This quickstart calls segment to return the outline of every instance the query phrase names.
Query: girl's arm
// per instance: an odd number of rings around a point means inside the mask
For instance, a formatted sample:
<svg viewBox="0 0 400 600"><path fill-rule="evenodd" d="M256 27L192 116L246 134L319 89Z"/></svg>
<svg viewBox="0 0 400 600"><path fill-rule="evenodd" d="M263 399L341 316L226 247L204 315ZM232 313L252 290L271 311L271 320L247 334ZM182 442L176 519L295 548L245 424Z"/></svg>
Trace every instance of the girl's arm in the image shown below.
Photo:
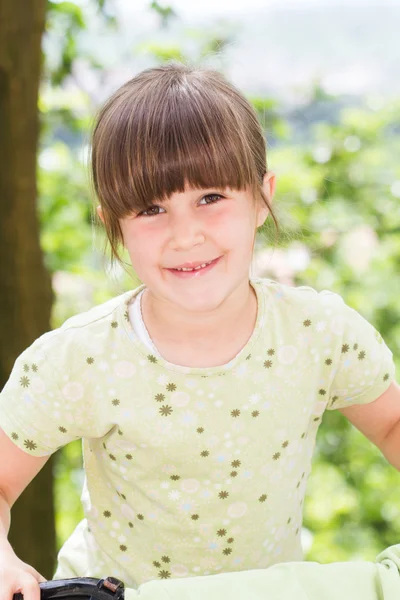
<svg viewBox="0 0 400 600"><path fill-rule="evenodd" d="M400 471L400 387L398 383L394 381L383 394L374 401L370 403L361 405L354 405L347 408L338 409L349 419L349 421L380 449L386 458L396 469Z"/></svg>
<svg viewBox="0 0 400 600"><path fill-rule="evenodd" d="M34 568L20 560L15 554L7 538L10 525L10 509L19 496L48 460L50 456L40 457L33 457L23 451L14 444L0 428L0 579L1 585L0 596L1 600L11 600L13 594L20 591L24 594L24 600L39 600L40 592L38 583L45 580Z"/></svg>
<svg viewBox="0 0 400 600"><path fill-rule="evenodd" d="M155 580L143 584L137 589L126 588L125 593L125 600L221 600L225 598L231 600L400 600L400 544L388 548L378 556L375 563L358 561L354 562L323 564L308 562L281 563L265 569L226 573L216 575L173 579L163 581Z"/></svg>

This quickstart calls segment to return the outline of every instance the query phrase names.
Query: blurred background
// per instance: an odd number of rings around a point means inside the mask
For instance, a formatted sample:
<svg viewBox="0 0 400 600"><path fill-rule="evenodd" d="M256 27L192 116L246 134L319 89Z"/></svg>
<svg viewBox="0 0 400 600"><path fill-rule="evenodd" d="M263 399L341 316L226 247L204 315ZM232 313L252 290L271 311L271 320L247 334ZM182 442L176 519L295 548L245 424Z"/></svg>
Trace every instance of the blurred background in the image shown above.
<svg viewBox="0 0 400 600"><path fill-rule="evenodd" d="M400 373L400 47L398 41L400 0L295 0L175 0L159 2L144 0L29 0L0 0L0 326L2 333L0 356L1 387L6 382L16 357L42 333L60 325L66 319L137 285L136 276L109 265L102 229L93 221L93 199L88 174L89 139L96 111L116 88L143 69L177 58L221 70L252 101L264 129L268 148L268 167L278 175L274 206L282 229L278 240L269 225L260 232L252 273L292 284L336 291L378 329L393 353ZM303 544L307 559L323 562L352 559L372 559L385 547L400 541L400 475L375 448L336 411L323 415L304 511ZM12 514L11 540L17 554L47 577L52 577L57 550L81 518L80 495L83 475L80 443L74 443L58 452L15 504Z"/></svg>

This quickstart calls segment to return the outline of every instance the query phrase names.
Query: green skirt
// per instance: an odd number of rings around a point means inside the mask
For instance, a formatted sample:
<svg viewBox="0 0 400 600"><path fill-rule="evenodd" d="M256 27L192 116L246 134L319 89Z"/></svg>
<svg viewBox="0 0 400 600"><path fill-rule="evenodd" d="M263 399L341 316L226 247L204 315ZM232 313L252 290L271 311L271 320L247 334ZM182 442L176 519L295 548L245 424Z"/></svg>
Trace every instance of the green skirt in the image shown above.
<svg viewBox="0 0 400 600"><path fill-rule="evenodd" d="M127 588L125 592L125 600L400 600L400 544L389 547L377 556L376 562L359 561L322 564L311 562L291 562L277 564L269 568L236 572L223 573L215 575L150 581L143 584L137 589Z"/></svg>

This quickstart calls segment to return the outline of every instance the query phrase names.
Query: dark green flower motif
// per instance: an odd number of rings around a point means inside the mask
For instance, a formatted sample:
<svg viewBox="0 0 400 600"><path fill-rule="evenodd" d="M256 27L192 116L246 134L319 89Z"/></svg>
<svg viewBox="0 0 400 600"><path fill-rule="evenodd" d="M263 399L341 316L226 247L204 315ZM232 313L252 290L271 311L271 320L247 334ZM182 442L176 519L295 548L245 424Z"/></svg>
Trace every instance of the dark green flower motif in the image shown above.
<svg viewBox="0 0 400 600"><path fill-rule="evenodd" d="M107 518L110 518L112 513L108 510L106 510L103 512L103 516Z"/></svg>
<svg viewBox="0 0 400 600"><path fill-rule="evenodd" d="M160 580L161 579L166 579L170 578L171 575L169 571L165 570L161 570L159 573Z"/></svg>
<svg viewBox="0 0 400 600"><path fill-rule="evenodd" d="M312 323L312 321L308 319L304 321L303 322L303 326L305 327L309 327Z"/></svg>
<svg viewBox="0 0 400 600"><path fill-rule="evenodd" d="M277 452L272 456L273 460L278 460L280 458L281 454L280 452Z"/></svg>
<svg viewBox="0 0 400 600"><path fill-rule="evenodd" d="M348 344L343 344L341 350L342 353L346 353L348 352L350 348Z"/></svg>
<svg viewBox="0 0 400 600"><path fill-rule="evenodd" d="M106 449L106 445L103 441L103 448Z"/></svg>
<svg viewBox="0 0 400 600"><path fill-rule="evenodd" d="M135 527L134 526L132 522L128 522L128 526L131 528Z"/></svg>
<svg viewBox="0 0 400 600"><path fill-rule="evenodd" d="M172 407L171 407L167 405L163 405L159 410L160 414L164 416L169 416L172 412Z"/></svg>
<svg viewBox="0 0 400 600"><path fill-rule="evenodd" d="M223 553L224 555L228 555L232 553L232 548L225 548L223 551Z"/></svg>
<svg viewBox="0 0 400 600"><path fill-rule="evenodd" d="M332 399L332 404L337 401L338 397L339 396L334 396Z"/></svg>
<svg viewBox="0 0 400 600"><path fill-rule="evenodd" d="M275 350L271 348L267 351L268 356L273 356L275 354Z"/></svg>
<svg viewBox="0 0 400 600"><path fill-rule="evenodd" d="M301 436L301 439L304 439L306 435L306 432L303 432Z"/></svg>
<svg viewBox="0 0 400 600"><path fill-rule="evenodd" d="M389 378L389 373L385 373L385 375L383 377L383 381L387 381Z"/></svg>
<svg viewBox="0 0 400 600"><path fill-rule="evenodd" d="M227 539L227 543L232 543L234 542L234 538L232 537L231 537Z"/></svg>
<svg viewBox="0 0 400 600"><path fill-rule="evenodd" d="M204 428L203 427L199 427L198 429L197 427L197 431L198 433L202 433L204 432Z"/></svg>
<svg viewBox="0 0 400 600"><path fill-rule="evenodd" d="M123 433L119 428L118 430L118 435L122 436L123 434Z"/></svg>
<svg viewBox="0 0 400 600"><path fill-rule="evenodd" d="M353 346L353 350L357 350L358 349L358 345L356 342Z"/></svg>
<svg viewBox="0 0 400 600"><path fill-rule="evenodd" d="M113 328L117 328L118 326L118 322L116 321L112 321L111 323L111 327Z"/></svg>
<svg viewBox="0 0 400 600"><path fill-rule="evenodd" d="M218 530L217 531L217 536L222 537L226 535L227 531L226 529L220 529Z"/></svg>
<svg viewBox="0 0 400 600"><path fill-rule="evenodd" d="M129 321L129 313L127 309L124 313L124 318L127 320L125 321Z"/></svg>
<svg viewBox="0 0 400 600"><path fill-rule="evenodd" d="M20 382L21 386L25 388L29 387L30 383L30 379L26 376L24 376L20 378Z"/></svg>
<svg viewBox="0 0 400 600"><path fill-rule="evenodd" d="M299 488L301 483L301 481L299 481L296 486L296 488Z"/></svg>
<svg viewBox="0 0 400 600"><path fill-rule="evenodd" d="M111 454L109 454L109 458L114 461L116 461L116 459L115 455Z"/></svg>
<svg viewBox="0 0 400 600"><path fill-rule="evenodd" d="M226 491L221 491L219 494L219 498L222 499L226 499L229 495L230 494Z"/></svg>
<svg viewBox="0 0 400 600"><path fill-rule="evenodd" d="M37 448L37 444L32 440L27 440L29 439L25 440L24 439L24 444L27 449L32 451L36 449Z"/></svg>
<svg viewBox="0 0 400 600"><path fill-rule="evenodd" d="M170 563L170 558L167 556L162 556L161 558L162 562L166 563Z"/></svg>
<svg viewBox="0 0 400 600"><path fill-rule="evenodd" d="M18 434L16 432L12 432L11 435L12 439L14 440L18 440L19 438Z"/></svg>
<svg viewBox="0 0 400 600"><path fill-rule="evenodd" d="M67 433L67 431L65 427L61 426L57 429L59 429L59 431L63 433Z"/></svg>
<svg viewBox="0 0 400 600"><path fill-rule="evenodd" d="M252 411L252 417L256 417L259 416L260 412L259 414L259 411L255 410L256 411Z"/></svg>
<svg viewBox="0 0 400 600"><path fill-rule="evenodd" d="M204 450L199 454L203 457L206 457L210 455L208 454L210 454L208 450Z"/></svg>
<svg viewBox="0 0 400 600"><path fill-rule="evenodd" d="M231 477L236 477L238 473L236 472L238 471L231 471L230 474Z"/></svg>
<svg viewBox="0 0 400 600"><path fill-rule="evenodd" d="M287 524L290 524L291 520L291 516L287 521Z"/></svg>
<svg viewBox="0 0 400 600"><path fill-rule="evenodd" d="M38 368L36 364L32 364L31 367L31 368L33 372L37 372L38 370Z"/></svg>
<svg viewBox="0 0 400 600"><path fill-rule="evenodd" d="M120 400L116 398L112 400L113 407L114 406L118 406L120 404Z"/></svg>
<svg viewBox="0 0 400 600"><path fill-rule="evenodd" d="M267 369L271 368L273 363L272 362L271 360L266 360L266 362L265 360L263 364L265 369L266 367Z"/></svg>
<svg viewBox="0 0 400 600"><path fill-rule="evenodd" d="M361 360L363 360L365 358L366 354L366 352L364 351L360 351L358 355L358 359Z"/></svg>
<svg viewBox="0 0 400 600"><path fill-rule="evenodd" d="M191 517L192 520L197 520L199 519L199 515L197 514L192 514Z"/></svg>
<svg viewBox="0 0 400 600"><path fill-rule="evenodd" d="M120 545L120 550L123 552L127 551L127 546L125 545Z"/></svg>
<svg viewBox="0 0 400 600"><path fill-rule="evenodd" d="M132 460L133 457L132 454L126 454L126 458L129 460Z"/></svg>
<svg viewBox="0 0 400 600"><path fill-rule="evenodd" d="M161 567L161 563L157 561L153 561L153 564L156 568L160 568Z"/></svg>
<svg viewBox="0 0 400 600"><path fill-rule="evenodd" d="M138 514L137 517L139 520L144 520L144 516L142 514Z"/></svg>
<svg viewBox="0 0 400 600"><path fill-rule="evenodd" d="M161 402L165 400L165 395L161 393L159 393L155 395L155 399L157 402Z"/></svg>
<svg viewBox="0 0 400 600"><path fill-rule="evenodd" d="M264 502L266 501L268 496L265 494L261 495L259 498L259 502Z"/></svg>
<svg viewBox="0 0 400 600"><path fill-rule="evenodd" d="M320 417L316 417L312 420L315 422L319 421L320 419Z"/></svg>
<svg viewBox="0 0 400 600"><path fill-rule="evenodd" d="M282 443L282 447L285 448L289 445L289 441L287 440L286 440Z"/></svg>
<svg viewBox="0 0 400 600"><path fill-rule="evenodd" d="M319 392L317 392L321 395L325 395L326 394L326 390L324 389L319 389Z"/></svg>
<svg viewBox="0 0 400 600"><path fill-rule="evenodd" d="M176 385L173 383L169 383L167 386L167 390L171 392L175 391L176 389Z"/></svg>
<svg viewBox="0 0 400 600"><path fill-rule="evenodd" d="M170 479L176 481L180 479L180 476L175 474L176 475L172 475L171 474Z"/></svg>
<svg viewBox="0 0 400 600"><path fill-rule="evenodd" d="M24 372L28 372L29 370L29 366L28 364L24 364L23 368Z"/></svg>
<svg viewBox="0 0 400 600"><path fill-rule="evenodd" d="M119 495L125 500L126 500L126 496L122 493Z"/></svg>
<svg viewBox="0 0 400 600"><path fill-rule="evenodd" d="M231 411L231 416L234 417L238 417L240 415L240 411L239 409L235 409Z"/></svg>
<svg viewBox="0 0 400 600"><path fill-rule="evenodd" d="M330 365L332 364L332 359L328 358L325 360L325 364L329 366Z"/></svg>
<svg viewBox="0 0 400 600"><path fill-rule="evenodd" d="M149 361L149 362L153 363L153 364L157 362L157 358L153 355L148 355L147 357Z"/></svg>
<svg viewBox="0 0 400 600"><path fill-rule="evenodd" d="M249 360L251 358L251 354L249 354L246 358L246 360Z"/></svg>
<svg viewBox="0 0 400 600"><path fill-rule="evenodd" d="M89 364L90 365L94 363L94 358L92 357L87 357L86 361L88 365Z"/></svg>
<svg viewBox="0 0 400 600"><path fill-rule="evenodd" d="M241 465L241 461L237 459L236 459L231 462L231 466L235 468L239 467Z"/></svg>

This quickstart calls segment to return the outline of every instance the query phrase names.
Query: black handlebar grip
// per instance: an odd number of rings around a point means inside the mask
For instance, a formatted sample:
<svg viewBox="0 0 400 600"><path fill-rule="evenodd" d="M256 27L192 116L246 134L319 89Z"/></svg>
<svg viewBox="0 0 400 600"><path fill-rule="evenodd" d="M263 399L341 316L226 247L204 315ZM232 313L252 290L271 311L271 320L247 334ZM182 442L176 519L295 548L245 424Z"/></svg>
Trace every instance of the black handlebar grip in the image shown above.
<svg viewBox="0 0 400 600"><path fill-rule="evenodd" d="M112 577L101 579L85 577L75 578L55 580L50 580L39 584L41 594L41 600L62 600L66 599L75 600L87 600L91 599L96 600L123 600L124 596L124 586L119 580ZM13 595L13 600L23 600L23 594L17 593Z"/></svg>

